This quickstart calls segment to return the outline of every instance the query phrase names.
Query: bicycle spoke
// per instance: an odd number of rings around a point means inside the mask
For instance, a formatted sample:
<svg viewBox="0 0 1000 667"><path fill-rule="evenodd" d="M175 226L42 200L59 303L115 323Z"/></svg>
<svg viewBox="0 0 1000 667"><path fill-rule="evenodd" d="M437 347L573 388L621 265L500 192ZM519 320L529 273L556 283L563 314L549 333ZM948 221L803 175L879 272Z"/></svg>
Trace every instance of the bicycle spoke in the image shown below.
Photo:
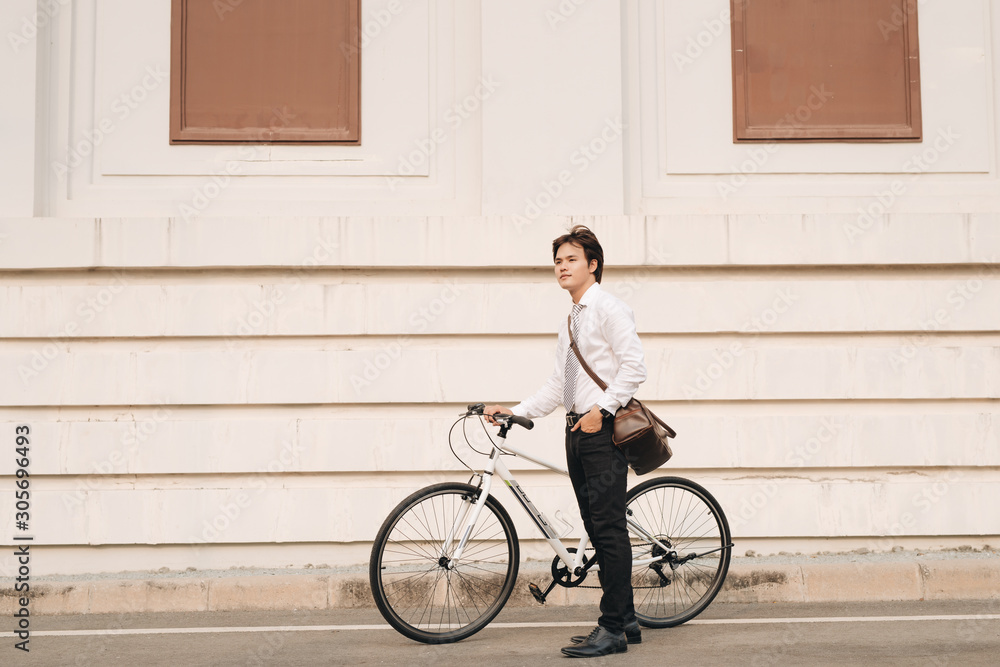
<svg viewBox="0 0 1000 667"><path fill-rule="evenodd" d="M428 558L437 559L433 552L424 550L424 552ZM415 532L419 533L416 528L412 526L408 520L404 516L404 521L406 525L411 527ZM428 536L422 540L414 540L417 544L421 544L422 541L429 541L430 536L428 533Z"/></svg>
<svg viewBox="0 0 1000 667"><path fill-rule="evenodd" d="M455 569L454 575L462 581L469 598L475 609L477 614L482 613L479 605L476 600L477 595L484 608L490 603L487 598L479 596L480 592L485 590L485 588L479 588L475 582L470 578L463 577L462 573Z"/></svg>
<svg viewBox="0 0 1000 667"><path fill-rule="evenodd" d="M420 543L408 540L404 541L393 542L393 549L386 549L384 553L391 553L401 556L409 554L419 560L436 561L437 559L425 549L423 549ZM408 559L400 559L401 562L412 561L414 558Z"/></svg>
<svg viewBox="0 0 1000 667"><path fill-rule="evenodd" d="M633 575L634 602L639 619L655 627L667 627L682 623L696 615L708 605L721 587L729 564L729 553L721 550L707 556L684 561L677 565L678 561L689 555L726 547L728 543L728 533L722 517L707 492L691 482L677 478L663 478L635 488L628 504L634 520L669 550L665 552L655 543L633 535L632 548L634 561L656 559L651 564L634 566ZM658 561L669 584L652 568Z"/></svg>
<svg viewBox="0 0 1000 667"><path fill-rule="evenodd" d="M373 592L380 610L393 627L409 637L422 641L447 642L461 639L479 630L495 616L510 595L517 571L517 546L514 530L509 518L491 498L487 499L476 522L468 532L462 556L456 561L453 556L465 532L473 505L469 499L476 497L475 488L462 484L443 484L418 493L400 505L383 526L373 548L373 559L370 570Z"/></svg>
<svg viewBox="0 0 1000 667"><path fill-rule="evenodd" d="M438 569L435 574L435 578L430 588L432 594L426 597L427 599L417 620L416 625L420 625L426 615L433 613L434 596L433 594L436 590L439 584L442 574L442 570Z"/></svg>
<svg viewBox="0 0 1000 667"><path fill-rule="evenodd" d="M398 586L395 585L386 591L387 597L391 597L397 604L405 604L405 600L415 600L416 596L413 593L414 589L419 589L417 582L426 575L431 574L430 572L426 572L415 578L400 582ZM410 609L414 608L415 604L405 608Z"/></svg>

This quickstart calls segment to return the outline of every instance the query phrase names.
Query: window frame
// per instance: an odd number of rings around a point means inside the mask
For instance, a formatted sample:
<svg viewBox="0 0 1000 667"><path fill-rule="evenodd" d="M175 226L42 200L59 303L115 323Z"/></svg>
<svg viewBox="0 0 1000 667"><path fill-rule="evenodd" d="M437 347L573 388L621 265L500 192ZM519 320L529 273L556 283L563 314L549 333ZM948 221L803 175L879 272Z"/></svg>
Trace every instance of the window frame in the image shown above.
<svg viewBox="0 0 1000 667"><path fill-rule="evenodd" d="M344 54L349 58L348 98L350 102L347 130L324 129L320 130L283 129L279 127L238 129L224 128L184 127L185 78L186 0L171 0L170 97L169 144L174 145L225 145L251 143L286 145L361 145L361 16L360 0L349 0L349 42Z"/></svg>
<svg viewBox="0 0 1000 667"><path fill-rule="evenodd" d="M919 43L916 0L901 0L902 12L902 25L897 27L902 31L905 80L910 83L906 88L907 124L870 124L818 126L797 126L790 124L781 125L781 119L770 125L751 125L749 119L747 44L746 4L753 0L730 0L732 44L733 106L733 143L746 143L779 141L788 142L922 142L922 119L920 85Z"/></svg>

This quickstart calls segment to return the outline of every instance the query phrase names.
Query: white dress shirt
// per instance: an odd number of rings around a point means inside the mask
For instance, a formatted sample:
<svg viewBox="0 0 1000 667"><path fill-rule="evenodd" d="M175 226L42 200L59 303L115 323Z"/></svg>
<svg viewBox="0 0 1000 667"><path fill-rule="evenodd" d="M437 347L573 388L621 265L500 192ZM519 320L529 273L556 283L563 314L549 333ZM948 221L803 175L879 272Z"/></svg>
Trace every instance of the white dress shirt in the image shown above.
<svg viewBox="0 0 1000 667"><path fill-rule="evenodd" d="M586 413L596 405L613 414L632 397L646 377L643 349L637 333L633 311L622 301L613 295L602 290L599 283L594 283L582 296L579 303L584 306L579 316L579 336L576 341L581 354L595 374L609 386L603 392L581 366L578 371L573 412ZM563 405L563 388L567 351L572 355L565 318L559 330L556 352L555 370L537 393L510 409L516 415L535 418L547 415Z"/></svg>

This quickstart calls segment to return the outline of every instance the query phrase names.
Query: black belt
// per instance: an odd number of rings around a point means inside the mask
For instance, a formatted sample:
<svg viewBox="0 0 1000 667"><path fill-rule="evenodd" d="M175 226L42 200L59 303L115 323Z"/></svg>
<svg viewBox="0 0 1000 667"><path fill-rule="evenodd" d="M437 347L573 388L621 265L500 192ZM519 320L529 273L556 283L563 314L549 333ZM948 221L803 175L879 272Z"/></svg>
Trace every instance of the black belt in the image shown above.
<svg viewBox="0 0 1000 667"><path fill-rule="evenodd" d="M566 413L566 425L572 428L585 414L571 412Z"/></svg>

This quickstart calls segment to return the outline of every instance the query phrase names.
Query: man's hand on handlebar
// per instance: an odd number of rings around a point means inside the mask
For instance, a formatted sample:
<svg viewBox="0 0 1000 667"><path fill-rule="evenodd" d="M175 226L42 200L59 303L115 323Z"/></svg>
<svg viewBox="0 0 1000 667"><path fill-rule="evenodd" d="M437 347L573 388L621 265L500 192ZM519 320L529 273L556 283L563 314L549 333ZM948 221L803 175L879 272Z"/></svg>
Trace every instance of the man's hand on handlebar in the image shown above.
<svg viewBox="0 0 1000 667"><path fill-rule="evenodd" d="M497 422L492 417L492 415L497 413L511 415L513 414L511 410L499 405L485 406L483 413L489 423L493 425L497 425Z"/></svg>

